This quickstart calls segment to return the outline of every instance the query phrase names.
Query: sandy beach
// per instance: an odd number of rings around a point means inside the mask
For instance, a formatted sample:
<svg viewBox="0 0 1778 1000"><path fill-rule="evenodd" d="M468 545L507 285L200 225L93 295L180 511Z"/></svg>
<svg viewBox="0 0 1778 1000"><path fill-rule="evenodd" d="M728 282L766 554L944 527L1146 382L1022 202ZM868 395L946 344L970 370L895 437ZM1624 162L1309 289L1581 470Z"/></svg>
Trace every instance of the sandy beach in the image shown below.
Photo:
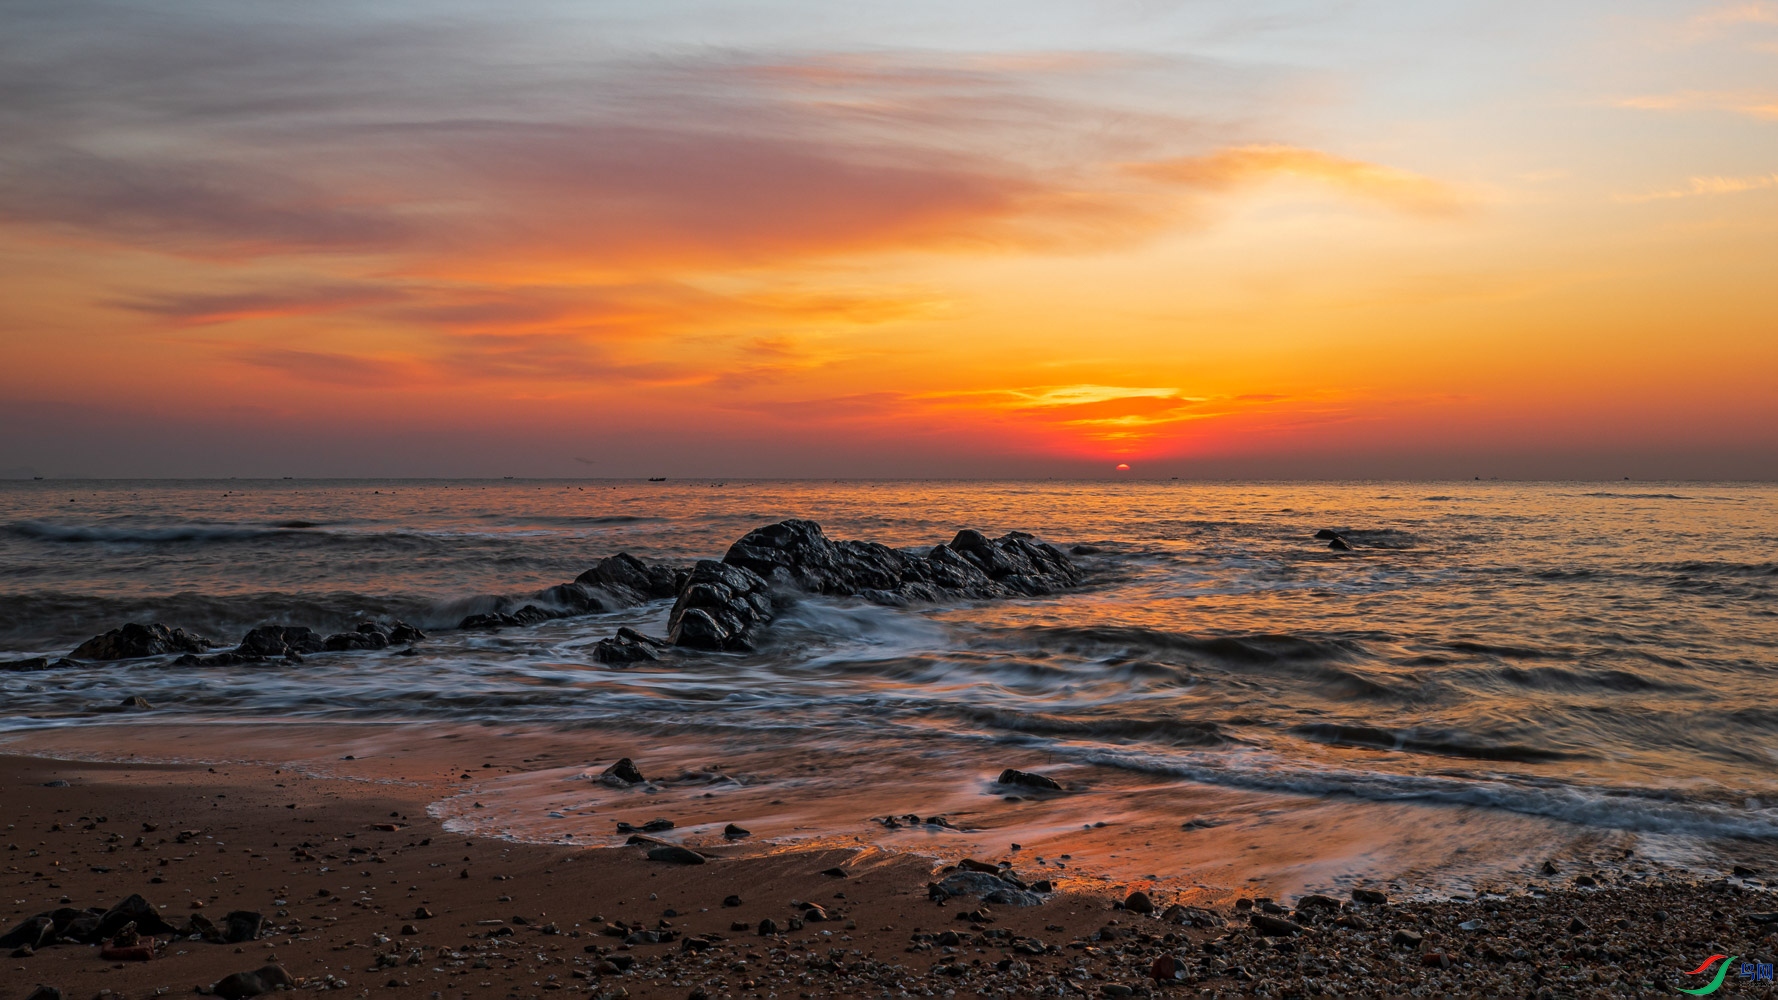
<svg viewBox="0 0 1778 1000"><path fill-rule="evenodd" d="M502 759L498 741L447 740L416 727L384 727L376 755L338 754L329 768L316 766L316 750L351 746L349 736L324 726L270 727L272 734L203 727L108 726L79 736L117 761L59 759L70 736L50 731L12 742L0 765L5 821L6 928L46 913L60 930L85 909L102 914L139 895L169 928L117 952L49 936L37 946L9 945L0 973L4 997L29 997L41 984L71 997L122 1000L211 989L231 975L278 966L297 988L422 997L533 997L560 990L605 997L1097 996L1653 996L1706 980L1682 975L1715 953L1763 963L1778 947L1778 906L1757 872L1702 883L1634 864L1559 866L1529 885L1502 885L1480 898L1248 898L1202 907L1053 884L1028 907L933 890L963 871L982 869L975 884L1042 888L1040 867L1016 850L968 858L835 845L783 849L744 835L695 845L702 864L650 859L655 842L592 847L528 844L452 833L427 811L451 785L555 764L533 740L529 759ZM257 763L128 763L156 745L165 759L201 759L222 741ZM1764 995L1770 984L1735 976L1730 995Z"/></svg>

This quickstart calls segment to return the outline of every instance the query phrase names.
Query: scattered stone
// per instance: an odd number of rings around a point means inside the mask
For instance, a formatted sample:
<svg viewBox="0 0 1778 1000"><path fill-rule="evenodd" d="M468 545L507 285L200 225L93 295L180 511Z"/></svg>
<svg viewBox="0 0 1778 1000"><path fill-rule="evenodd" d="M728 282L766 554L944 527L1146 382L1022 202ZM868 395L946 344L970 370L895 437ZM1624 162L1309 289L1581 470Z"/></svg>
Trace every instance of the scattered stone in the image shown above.
<svg viewBox="0 0 1778 1000"><path fill-rule="evenodd" d="M1126 898L1123 905L1126 910L1138 914L1147 915L1155 913L1155 907L1151 899L1145 892L1136 891L1129 894Z"/></svg>
<svg viewBox="0 0 1778 1000"><path fill-rule="evenodd" d="M731 823L724 828L724 837L728 839L741 839L751 836L751 832L735 824Z"/></svg>
<svg viewBox="0 0 1778 1000"><path fill-rule="evenodd" d="M1414 948L1419 947L1423 939L1422 935L1415 931L1404 929L1397 929L1391 937L1392 944L1405 947Z"/></svg>
<svg viewBox="0 0 1778 1000"><path fill-rule="evenodd" d="M1388 898L1386 894L1380 891L1363 888L1354 888L1351 892L1351 898L1356 902L1368 905L1382 905L1388 903Z"/></svg>
<svg viewBox="0 0 1778 1000"><path fill-rule="evenodd" d="M1322 909L1338 911L1341 905L1337 899L1321 894L1311 894L1301 897L1297 902L1296 907L1299 911L1304 910Z"/></svg>
<svg viewBox="0 0 1778 1000"><path fill-rule="evenodd" d="M770 918L763 918L757 926L757 932L759 936L769 936L777 934L779 930L777 923Z"/></svg>

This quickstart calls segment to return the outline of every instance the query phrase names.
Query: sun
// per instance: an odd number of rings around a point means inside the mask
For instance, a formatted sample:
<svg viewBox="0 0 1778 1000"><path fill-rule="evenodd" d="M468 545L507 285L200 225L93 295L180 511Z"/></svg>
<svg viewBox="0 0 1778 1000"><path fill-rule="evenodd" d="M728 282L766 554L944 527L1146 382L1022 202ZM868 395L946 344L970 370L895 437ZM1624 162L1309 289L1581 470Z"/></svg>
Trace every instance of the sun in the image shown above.
<svg viewBox="0 0 1778 1000"><path fill-rule="evenodd" d="M1120 463L1115 467L1115 471L1119 471L1121 472L1130 470L1130 466L1126 463Z"/></svg>

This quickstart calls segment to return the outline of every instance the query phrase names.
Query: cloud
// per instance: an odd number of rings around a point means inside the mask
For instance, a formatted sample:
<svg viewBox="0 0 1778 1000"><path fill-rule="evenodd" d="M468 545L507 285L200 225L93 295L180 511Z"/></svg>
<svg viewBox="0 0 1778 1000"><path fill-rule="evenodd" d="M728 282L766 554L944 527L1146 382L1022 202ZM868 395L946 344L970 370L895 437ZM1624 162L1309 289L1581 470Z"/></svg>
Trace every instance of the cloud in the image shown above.
<svg viewBox="0 0 1778 1000"><path fill-rule="evenodd" d="M1762 119L1778 119L1778 93L1681 91L1676 93L1660 95L1646 95L1622 99L1616 102L1617 107L1649 111L1691 111L1698 110L1725 111Z"/></svg>
<svg viewBox="0 0 1778 1000"><path fill-rule="evenodd" d="M1778 4L1762 2L1722 5L1694 16L1692 20L1693 24L1706 27L1720 27L1750 24L1763 24L1778 25Z"/></svg>
<svg viewBox="0 0 1778 1000"><path fill-rule="evenodd" d="M395 286L338 283L291 288L285 286L227 292L160 293L114 299L112 305L166 320L176 325L197 326L267 319L311 316L400 301L405 293Z"/></svg>
<svg viewBox="0 0 1778 1000"><path fill-rule="evenodd" d="M1739 177L1709 176L1690 177L1688 186L1684 188L1631 196L1620 196L1617 200L1632 203L1684 198L1733 194L1778 187L1778 173Z"/></svg>
<svg viewBox="0 0 1778 1000"><path fill-rule="evenodd" d="M1342 193L1408 213L1431 216L1450 216L1464 211L1468 200L1452 186L1419 174L1321 151L1284 145L1230 147L1207 155L1128 165L1128 171L1139 176L1199 189L1218 191L1261 182L1276 176L1295 176L1322 183Z"/></svg>

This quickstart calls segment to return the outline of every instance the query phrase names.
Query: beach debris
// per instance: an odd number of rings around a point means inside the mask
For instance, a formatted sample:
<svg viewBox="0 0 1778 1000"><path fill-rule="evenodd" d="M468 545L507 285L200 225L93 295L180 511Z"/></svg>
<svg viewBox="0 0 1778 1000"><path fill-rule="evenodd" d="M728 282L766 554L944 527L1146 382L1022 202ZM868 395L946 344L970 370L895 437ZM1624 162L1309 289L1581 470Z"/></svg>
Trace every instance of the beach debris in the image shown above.
<svg viewBox="0 0 1778 1000"><path fill-rule="evenodd" d="M1030 788L1061 791L1063 787L1060 783L1045 775L1011 768L1007 768L1001 772L995 782L1004 785L1013 785Z"/></svg>
<svg viewBox="0 0 1778 1000"><path fill-rule="evenodd" d="M607 784L633 785L642 783L646 780L640 770L629 757L624 757L606 768L601 775L601 779Z"/></svg>

